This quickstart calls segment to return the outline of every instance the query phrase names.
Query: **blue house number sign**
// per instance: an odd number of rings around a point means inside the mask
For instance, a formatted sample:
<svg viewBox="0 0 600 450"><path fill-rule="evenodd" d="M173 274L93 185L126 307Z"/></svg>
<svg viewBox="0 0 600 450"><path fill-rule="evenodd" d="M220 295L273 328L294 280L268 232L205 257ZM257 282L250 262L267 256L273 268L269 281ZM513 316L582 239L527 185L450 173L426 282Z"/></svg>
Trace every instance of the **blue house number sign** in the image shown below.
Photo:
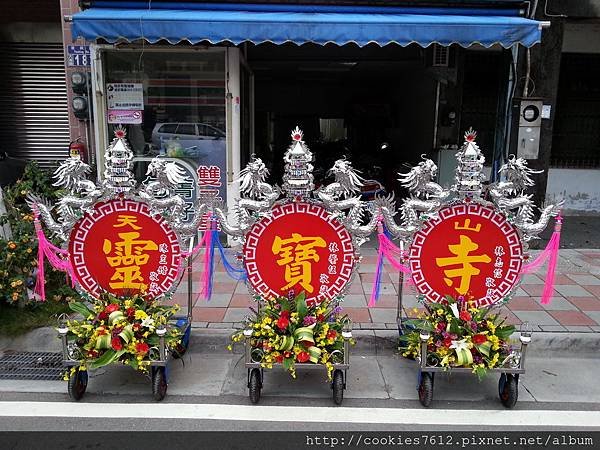
<svg viewBox="0 0 600 450"><path fill-rule="evenodd" d="M89 46L85 45L67 45L67 65L70 67L89 67L91 62L90 50Z"/></svg>

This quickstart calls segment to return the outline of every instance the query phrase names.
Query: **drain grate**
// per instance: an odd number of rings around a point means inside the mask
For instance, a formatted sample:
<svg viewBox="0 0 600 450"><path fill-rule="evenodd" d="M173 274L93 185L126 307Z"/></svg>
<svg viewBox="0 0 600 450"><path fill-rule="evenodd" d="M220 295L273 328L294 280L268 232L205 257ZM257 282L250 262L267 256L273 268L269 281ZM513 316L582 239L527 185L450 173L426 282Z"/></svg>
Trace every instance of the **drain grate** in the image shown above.
<svg viewBox="0 0 600 450"><path fill-rule="evenodd" d="M65 369L62 363L62 353L36 352L13 352L9 351L4 354L0 353L0 379L9 380L61 380Z"/></svg>

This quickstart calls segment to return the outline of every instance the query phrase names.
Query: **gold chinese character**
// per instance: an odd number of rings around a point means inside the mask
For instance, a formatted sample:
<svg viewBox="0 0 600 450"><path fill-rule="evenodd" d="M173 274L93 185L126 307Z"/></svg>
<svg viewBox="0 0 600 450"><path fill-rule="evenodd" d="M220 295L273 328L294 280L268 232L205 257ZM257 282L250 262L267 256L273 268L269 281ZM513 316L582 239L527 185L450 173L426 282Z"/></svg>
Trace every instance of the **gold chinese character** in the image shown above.
<svg viewBox="0 0 600 450"><path fill-rule="evenodd" d="M283 239L279 236L276 236L272 245L272 253L280 255L277 261L278 266L285 266L285 281L289 283L282 287L283 291L298 283L308 292L311 293L315 290L311 284L312 278L311 261L318 262L320 258L315 248L317 247L326 248L326 243L322 237L304 237L297 233L292 233L292 237L288 239Z"/></svg>
<svg viewBox="0 0 600 450"><path fill-rule="evenodd" d="M115 228L123 227L125 226L129 226L133 229L136 230L140 230L142 227L134 224L137 223L137 217L128 215L118 215L117 219L118 223L112 226Z"/></svg>
<svg viewBox="0 0 600 450"><path fill-rule="evenodd" d="M127 232L117 234L123 240L113 243L108 239L104 239L103 247L103 251L110 266L116 269L109 283L110 287L114 289L136 289L145 290L147 286L144 282L141 272L141 267L149 262L150 255L143 251L158 250L158 246L154 241L148 240L138 240L140 233L136 232Z"/></svg>
<svg viewBox="0 0 600 450"><path fill-rule="evenodd" d="M452 286L452 278L460 278L460 283L459 287L454 289L461 295L465 295L468 291L470 287L471 278L480 273L480 269L473 266L472 263L489 263L492 259L485 254L481 255L469 255L469 253L477 250L479 246L473 242L468 236L460 235L460 243L447 245L450 252L457 256L451 257L446 257L436 258L436 262L439 267L451 266L456 265L460 265L463 267L444 270L444 274L449 278L443 278L448 286Z"/></svg>
<svg viewBox="0 0 600 450"><path fill-rule="evenodd" d="M478 232L481 230L481 224L477 224L473 227L469 226L471 221L468 217L467 219L465 219L463 226L459 225L459 222L454 222L454 229L457 230L464 230Z"/></svg>

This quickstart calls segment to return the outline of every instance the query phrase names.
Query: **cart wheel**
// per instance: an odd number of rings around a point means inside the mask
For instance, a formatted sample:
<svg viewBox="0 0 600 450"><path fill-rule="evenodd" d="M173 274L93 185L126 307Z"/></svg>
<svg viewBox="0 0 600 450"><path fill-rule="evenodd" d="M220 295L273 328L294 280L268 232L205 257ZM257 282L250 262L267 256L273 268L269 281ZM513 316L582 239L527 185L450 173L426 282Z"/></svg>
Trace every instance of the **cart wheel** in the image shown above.
<svg viewBox="0 0 600 450"><path fill-rule="evenodd" d="M83 397L87 387L88 381L88 376L87 371L81 370L78 368L73 375L70 376L68 383L68 394L72 400L79 401Z"/></svg>
<svg viewBox="0 0 600 450"><path fill-rule="evenodd" d="M515 375L502 373L499 380L499 397L502 403L506 408L510 408L514 407L517 402L518 398L518 379Z"/></svg>
<svg viewBox="0 0 600 450"><path fill-rule="evenodd" d="M333 393L333 400L336 405L341 405L343 400L344 385L344 381L343 372L337 368L333 373L332 387Z"/></svg>
<svg viewBox="0 0 600 450"><path fill-rule="evenodd" d="M154 367L152 373L152 390L153 396L155 400L159 401L163 400L166 395L167 390L168 386L166 375L166 371L165 367Z"/></svg>
<svg viewBox="0 0 600 450"><path fill-rule="evenodd" d="M261 374L259 369L255 368L251 370L250 374L248 388L249 386L249 396L251 403L256 404L259 402L261 393L262 383Z"/></svg>
<svg viewBox="0 0 600 450"><path fill-rule="evenodd" d="M418 388L418 392L419 400L423 406L428 407L430 406L433 396L433 378L431 373L427 372L422 372L420 378L420 382Z"/></svg>

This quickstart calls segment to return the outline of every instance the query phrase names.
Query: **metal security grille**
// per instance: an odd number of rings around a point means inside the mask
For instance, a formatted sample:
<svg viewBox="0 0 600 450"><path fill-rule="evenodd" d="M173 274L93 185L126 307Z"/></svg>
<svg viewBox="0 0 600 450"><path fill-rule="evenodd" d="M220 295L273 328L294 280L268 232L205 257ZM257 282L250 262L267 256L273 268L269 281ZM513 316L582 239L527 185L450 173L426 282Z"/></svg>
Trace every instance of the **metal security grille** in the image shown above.
<svg viewBox="0 0 600 450"><path fill-rule="evenodd" d="M444 47L438 44L433 44L433 57L432 66L437 67L449 67L449 47Z"/></svg>
<svg viewBox="0 0 600 450"><path fill-rule="evenodd" d="M50 166L54 161L63 159L67 153L69 142L69 123L63 49L62 44L38 44L0 43L0 59L2 66L0 73L0 151L6 151L11 157L38 160L42 166Z"/></svg>
<svg viewBox="0 0 600 450"><path fill-rule="evenodd" d="M62 355L59 353L35 352L7 352L0 356L0 379L27 380L61 380L65 369L62 364Z"/></svg>

